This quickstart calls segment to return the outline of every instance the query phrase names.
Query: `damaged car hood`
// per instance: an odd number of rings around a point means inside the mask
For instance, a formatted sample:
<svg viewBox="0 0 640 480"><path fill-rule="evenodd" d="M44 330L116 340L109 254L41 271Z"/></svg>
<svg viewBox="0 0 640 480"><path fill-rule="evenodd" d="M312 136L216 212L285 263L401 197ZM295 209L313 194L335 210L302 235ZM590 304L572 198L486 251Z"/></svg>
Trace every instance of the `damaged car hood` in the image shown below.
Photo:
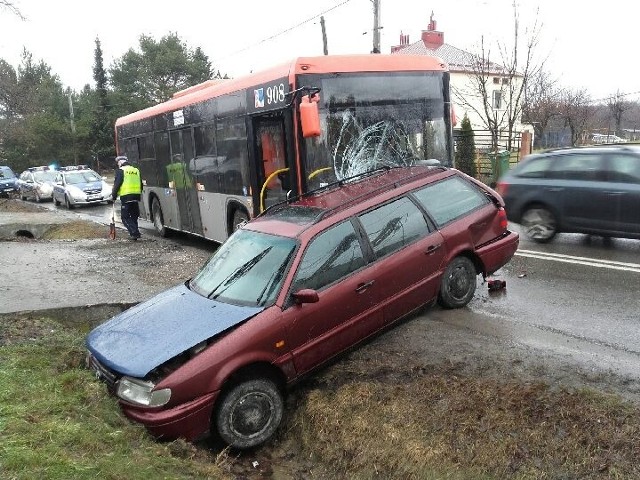
<svg viewBox="0 0 640 480"><path fill-rule="evenodd" d="M179 285L161 293L146 301L119 314L90 332L86 342L88 350L105 366L121 374L141 378L158 366L194 346L252 317L264 309L260 307L244 307L220 302L203 297L191 291L184 285Z"/></svg>

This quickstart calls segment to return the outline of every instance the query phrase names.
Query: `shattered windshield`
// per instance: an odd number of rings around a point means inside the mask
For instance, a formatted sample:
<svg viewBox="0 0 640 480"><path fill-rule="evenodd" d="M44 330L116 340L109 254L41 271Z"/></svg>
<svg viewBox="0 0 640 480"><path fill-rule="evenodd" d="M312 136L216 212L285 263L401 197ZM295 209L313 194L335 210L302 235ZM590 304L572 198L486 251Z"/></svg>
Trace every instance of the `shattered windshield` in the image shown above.
<svg viewBox="0 0 640 480"><path fill-rule="evenodd" d="M293 239L254 232L247 230L238 230L219 248L188 284L191 289L202 296L227 303L251 306L264 306L272 303L280 290L288 266L296 245Z"/></svg>
<svg viewBox="0 0 640 480"><path fill-rule="evenodd" d="M340 75L336 74L330 77L315 75L301 76L299 85L312 85L321 88L320 97L321 136L305 139L306 153L304 169L308 183L308 189L385 166L410 166L433 158L447 165L450 160L450 132L443 76L441 72L418 72L412 73Z"/></svg>

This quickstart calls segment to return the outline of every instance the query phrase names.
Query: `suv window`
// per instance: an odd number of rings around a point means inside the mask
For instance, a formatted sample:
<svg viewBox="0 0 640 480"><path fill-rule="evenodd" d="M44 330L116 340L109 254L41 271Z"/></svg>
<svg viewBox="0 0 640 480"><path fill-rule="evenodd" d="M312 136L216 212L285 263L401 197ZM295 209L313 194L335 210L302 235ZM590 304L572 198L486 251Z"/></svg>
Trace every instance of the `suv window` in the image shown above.
<svg viewBox="0 0 640 480"><path fill-rule="evenodd" d="M451 177L440 182L428 186L420 190L415 191L414 194L417 199L432 217L436 224L440 227L477 209L488 204L490 201L488 197L479 191L479 189L469 182L459 177Z"/></svg>
<svg viewBox="0 0 640 480"><path fill-rule="evenodd" d="M552 167L548 173L547 178L570 180L597 181L604 179L602 163L602 158L600 154L575 153L575 154L560 155L553 160Z"/></svg>
<svg viewBox="0 0 640 480"><path fill-rule="evenodd" d="M346 221L329 229L315 237L310 243L299 266L295 279L292 285L292 293L304 288L318 290L342 278L364 266L365 262L362 250L355 229L350 221Z"/></svg>
<svg viewBox="0 0 640 480"><path fill-rule="evenodd" d="M619 153L614 153L609 158L608 179L613 182L630 183L640 183L640 158L631 155Z"/></svg>
<svg viewBox="0 0 640 480"><path fill-rule="evenodd" d="M525 178L544 178L550 168L552 161L552 157L546 156L547 157L532 158L527 161L522 162L516 169L514 175Z"/></svg>
<svg viewBox="0 0 640 480"><path fill-rule="evenodd" d="M359 217L375 254L376 258L380 258L405 246L429 233L429 228L424 216L417 206L407 196L364 214Z"/></svg>

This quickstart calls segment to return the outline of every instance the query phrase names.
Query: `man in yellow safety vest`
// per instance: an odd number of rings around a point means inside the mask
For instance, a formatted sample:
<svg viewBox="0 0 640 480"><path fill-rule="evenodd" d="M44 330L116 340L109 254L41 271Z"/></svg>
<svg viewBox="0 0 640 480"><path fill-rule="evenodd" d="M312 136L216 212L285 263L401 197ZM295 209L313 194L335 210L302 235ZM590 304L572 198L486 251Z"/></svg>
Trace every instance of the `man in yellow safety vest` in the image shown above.
<svg viewBox="0 0 640 480"><path fill-rule="evenodd" d="M129 164L126 156L117 156L115 160L117 165L112 195L113 202L120 196L121 206L121 219L123 224L129 232L130 239L136 241L141 235L138 228L139 206L139 202L141 198L142 186L142 181L140 171L135 167Z"/></svg>

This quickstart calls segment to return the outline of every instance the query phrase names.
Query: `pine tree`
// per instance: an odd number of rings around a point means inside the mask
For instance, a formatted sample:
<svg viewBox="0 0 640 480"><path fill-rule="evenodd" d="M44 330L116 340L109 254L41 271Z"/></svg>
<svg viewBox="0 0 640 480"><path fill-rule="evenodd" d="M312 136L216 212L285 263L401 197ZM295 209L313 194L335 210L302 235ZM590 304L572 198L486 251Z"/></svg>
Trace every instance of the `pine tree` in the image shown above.
<svg viewBox="0 0 640 480"><path fill-rule="evenodd" d="M476 177L476 162L475 164L476 150L474 136L470 121L465 113L465 115L461 124L461 131L456 144L455 161L455 165L457 169L473 177Z"/></svg>
<svg viewBox="0 0 640 480"><path fill-rule="evenodd" d="M96 38L95 43L93 77L96 83L94 111L94 119L91 130L91 142L93 154L97 157L96 160L103 163L115 155L115 151L113 129L113 124L110 118L109 112L110 108L108 99L107 84L107 78L103 63L103 55L99 38Z"/></svg>

